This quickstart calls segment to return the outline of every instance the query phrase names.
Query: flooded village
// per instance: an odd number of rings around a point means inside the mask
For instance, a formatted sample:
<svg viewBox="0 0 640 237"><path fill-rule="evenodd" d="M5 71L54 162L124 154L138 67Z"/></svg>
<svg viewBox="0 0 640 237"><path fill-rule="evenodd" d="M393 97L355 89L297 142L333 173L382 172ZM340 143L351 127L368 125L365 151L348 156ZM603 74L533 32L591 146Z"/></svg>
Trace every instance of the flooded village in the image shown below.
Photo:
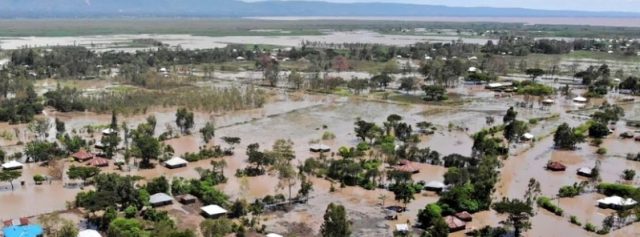
<svg viewBox="0 0 640 237"><path fill-rule="evenodd" d="M591 37L576 35L567 38L543 37L532 31L502 33L467 29L439 29L441 35L428 35L424 29L399 27L393 30L326 31L319 35L287 36L282 36L202 36L161 34L47 37L0 37L0 164L0 220L4 222L1 236L158 236L610 236L640 236L640 181L636 173L640 168L640 42L622 30L621 36Z"/></svg>

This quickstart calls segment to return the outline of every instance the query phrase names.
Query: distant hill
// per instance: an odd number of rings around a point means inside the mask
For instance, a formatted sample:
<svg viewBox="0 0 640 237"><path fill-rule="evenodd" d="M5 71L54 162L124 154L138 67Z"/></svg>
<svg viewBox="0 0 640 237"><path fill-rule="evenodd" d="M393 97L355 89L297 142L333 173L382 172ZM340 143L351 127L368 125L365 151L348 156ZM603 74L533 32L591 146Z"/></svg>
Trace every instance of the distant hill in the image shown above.
<svg viewBox="0 0 640 237"><path fill-rule="evenodd" d="M332 3L317 1L281 1L245 2L234 0L0 0L0 18L69 18L92 17L231 17L286 16L429 16L470 17L640 17L640 13L622 12L599 12L539 10L516 8L464 7L452 7L429 5L386 3Z"/></svg>

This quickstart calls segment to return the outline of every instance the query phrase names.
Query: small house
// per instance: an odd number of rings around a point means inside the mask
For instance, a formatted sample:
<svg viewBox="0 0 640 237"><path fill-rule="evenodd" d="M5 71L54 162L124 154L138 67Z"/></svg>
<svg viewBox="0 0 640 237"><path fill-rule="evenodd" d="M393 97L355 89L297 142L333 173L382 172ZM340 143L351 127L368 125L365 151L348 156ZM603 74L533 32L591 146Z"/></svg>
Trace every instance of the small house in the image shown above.
<svg viewBox="0 0 640 237"><path fill-rule="evenodd" d="M12 170L21 169L23 168L23 164L17 161L13 160L2 164L2 169L7 170Z"/></svg>
<svg viewBox="0 0 640 237"><path fill-rule="evenodd" d="M3 232L5 237L42 237L43 235L43 228L39 225L25 225L23 226L12 226L3 228Z"/></svg>
<svg viewBox="0 0 640 237"><path fill-rule="evenodd" d="M580 96L573 98L573 102L578 103L585 103L587 102L587 98Z"/></svg>
<svg viewBox="0 0 640 237"><path fill-rule="evenodd" d="M282 235L273 233L270 233L265 236L267 237L284 237Z"/></svg>
<svg viewBox="0 0 640 237"><path fill-rule="evenodd" d="M577 170L577 175L583 176L586 177L592 177L593 173L593 169L588 167L582 167Z"/></svg>
<svg viewBox="0 0 640 237"><path fill-rule="evenodd" d="M173 200L173 198L167 194L165 193L157 193L152 195L151 195L149 199L149 203L154 207L158 207L172 204Z"/></svg>
<svg viewBox="0 0 640 237"><path fill-rule="evenodd" d="M107 129L102 130L102 134L105 136L108 136L113 134L117 134L117 131L111 128L107 128Z"/></svg>
<svg viewBox="0 0 640 237"><path fill-rule="evenodd" d="M331 150L329 146L322 144L314 144L310 146L310 151L313 152L329 152Z"/></svg>
<svg viewBox="0 0 640 237"><path fill-rule="evenodd" d="M625 198L627 199L617 196L610 196L612 197L608 197L598 200L598 206L602 208L608 208L617 210L630 208L636 205L637 205L637 201L634 200L630 198Z"/></svg>
<svg viewBox="0 0 640 237"><path fill-rule="evenodd" d="M439 192L443 191L446 186L444 183L437 181L432 181L424 185L425 190Z"/></svg>
<svg viewBox="0 0 640 237"><path fill-rule="evenodd" d="M395 170L403 172L412 173L419 173L419 168L414 165L413 162L406 160L401 160L399 163L399 165L395 167Z"/></svg>
<svg viewBox="0 0 640 237"><path fill-rule="evenodd" d="M521 138L521 140L525 141L529 141L533 139L534 137L534 135L530 133L524 133Z"/></svg>
<svg viewBox="0 0 640 237"><path fill-rule="evenodd" d="M178 201L181 203L186 205L189 204L195 203L197 200L198 199L194 196L190 194L186 194L178 197Z"/></svg>
<svg viewBox="0 0 640 237"><path fill-rule="evenodd" d="M81 150L77 152L72 154L72 156L76 161L80 162L84 162L90 160L95 156L94 154L83 149L81 149Z"/></svg>
<svg viewBox="0 0 640 237"><path fill-rule="evenodd" d="M556 102L552 99L544 99L542 102L543 105L551 105L555 103Z"/></svg>
<svg viewBox="0 0 640 237"><path fill-rule="evenodd" d="M217 205L210 205L202 207L201 208L202 213L205 217L210 218L215 218L226 215L227 212L228 211Z"/></svg>
<svg viewBox="0 0 640 237"><path fill-rule="evenodd" d="M183 167L186 167L188 162L182 158L178 157L174 157L164 162L166 167L171 169Z"/></svg>
<svg viewBox="0 0 640 237"><path fill-rule="evenodd" d="M546 166L547 169L553 171L564 171L566 170L566 166L558 162L549 162Z"/></svg>
<svg viewBox="0 0 640 237"><path fill-rule="evenodd" d="M450 232L454 232L458 231L463 230L466 228L466 222L463 221L454 216L448 216L444 217L445 222L448 225Z"/></svg>
<svg viewBox="0 0 640 237"><path fill-rule="evenodd" d="M459 212L454 214L455 217L463 221L468 222L472 221L472 215L466 211L462 211L464 212Z"/></svg>

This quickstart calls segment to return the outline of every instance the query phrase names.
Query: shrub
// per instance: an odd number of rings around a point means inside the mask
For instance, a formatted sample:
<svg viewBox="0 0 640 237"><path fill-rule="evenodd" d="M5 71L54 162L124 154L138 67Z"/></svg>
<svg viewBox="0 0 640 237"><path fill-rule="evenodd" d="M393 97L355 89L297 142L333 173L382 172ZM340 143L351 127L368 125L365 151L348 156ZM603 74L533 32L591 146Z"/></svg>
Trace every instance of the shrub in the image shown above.
<svg viewBox="0 0 640 237"><path fill-rule="evenodd" d="M579 221L578 220L576 216L572 215L570 218L570 222L573 224L580 226L583 224Z"/></svg>
<svg viewBox="0 0 640 237"><path fill-rule="evenodd" d="M607 153L607 149L602 147L601 147L597 149L596 153L600 155L603 155Z"/></svg>
<svg viewBox="0 0 640 237"><path fill-rule="evenodd" d="M630 185L621 184L607 183L601 183L599 184L598 184L596 188L597 188L598 192L608 196L612 196L615 195L623 197L628 197L638 193L639 191L640 190Z"/></svg>
<svg viewBox="0 0 640 237"><path fill-rule="evenodd" d="M625 169L623 172L623 177L624 179L629 181L634 179L634 178L636 174L637 173L633 170L629 169ZM35 180L35 177L34 178Z"/></svg>
<svg viewBox="0 0 640 237"><path fill-rule="evenodd" d="M568 186L564 186L559 189L559 193L558 196L561 197L573 197L579 195L583 190L583 186L580 184L575 183L572 185Z"/></svg>
<svg viewBox="0 0 640 237"><path fill-rule="evenodd" d="M538 206L539 206L553 213L558 216L562 216L564 210L552 203L552 202L550 198L542 196L543 197L539 197L537 201Z"/></svg>
<svg viewBox="0 0 640 237"><path fill-rule="evenodd" d="M592 224L590 223L586 223L584 227L584 229L590 232L594 232L596 231L596 227Z"/></svg>
<svg viewBox="0 0 640 237"><path fill-rule="evenodd" d="M43 176L38 174L36 175L34 175L33 178L34 182L38 185L43 183L41 182L43 182L47 179Z"/></svg>

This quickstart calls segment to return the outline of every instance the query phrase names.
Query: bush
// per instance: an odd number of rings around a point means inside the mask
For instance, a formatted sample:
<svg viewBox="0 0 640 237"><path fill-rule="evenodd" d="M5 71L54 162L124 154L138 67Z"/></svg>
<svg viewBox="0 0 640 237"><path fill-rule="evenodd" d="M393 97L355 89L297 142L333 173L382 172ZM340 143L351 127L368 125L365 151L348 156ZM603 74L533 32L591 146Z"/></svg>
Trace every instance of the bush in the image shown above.
<svg viewBox="0 0 640 237"><path fill-rule="evenodd" d="M131 206L127 207L124 211L124 213L126 218L131 218L135 217L137 212L137 208L134 206Z"/></svg>
<svg viewBox="0 0 640 237"><path fill-rule="evenodd" d="M594 232L596 231L596 227L592 224L590 223L586 223L584 227L584 229L590 232Z"/></svg>
<svg viewBox="0 0 640 237"><path fill-rule="evenodd" d="M44 176L37 174L38 175L34 175L33 178L34 182L38 185L42 184L46 179Z"/></svg>
<svg viewBox="0 0 640 237"><path fill-rule="evenodd" d="M596 122L589 127L588 132L589 136L595 138L601 138L606 137L609 133L609 129L606 125L606 124L600 122Z"/></svg>
<svg viewBox="0 0 640 237"><path fill-rule="evenodd" d="M580 226L583 224L579 221L578 221L576 216L572 215L570 218L570 222L573 224Z"/></svg>
<svg viewBox="0 0 640 237"><path fill-rule="evenodd" d="M539 197L537 201L538 206L539 206L553 213L558 216L562 216L564 210L552 203L552 202L550 198L542 196L543 197Z"/></svg>
<svg viewBox="0 0 640 237"><path fill-rule="evenodd" d="M603 155L607 153L607 149L602 147L601 147L597 149L596 153L600 155Z"/></svg>
<svg viewBox="0 0 640 237"><path fill-rule="evenodd" d="M559 192L558 196L561 197L573 197L579 195L583 190L583 186L579 184L575 183L573 185L569 186L564 186L559 189Z"/></svg>
<svg viewBox="0 0 640 237"><path fill-rule="evenodd" d="M627 197L635 195L639 193L639 189L635 188L634 186L622 184L606 183L601 183L596 186L599 193L601 193L607 196L611 196L615 195L623 197Z"/></svg>
<svg viewBox="0 0 640 237"><path fill-rule="evenodd" d="M625 169L623 172L623 177L624 179L629 181L634 179L634 178L636 174L637 173L633 170L629 169ZM34 178L35 180L35 177Z"/></svg>

